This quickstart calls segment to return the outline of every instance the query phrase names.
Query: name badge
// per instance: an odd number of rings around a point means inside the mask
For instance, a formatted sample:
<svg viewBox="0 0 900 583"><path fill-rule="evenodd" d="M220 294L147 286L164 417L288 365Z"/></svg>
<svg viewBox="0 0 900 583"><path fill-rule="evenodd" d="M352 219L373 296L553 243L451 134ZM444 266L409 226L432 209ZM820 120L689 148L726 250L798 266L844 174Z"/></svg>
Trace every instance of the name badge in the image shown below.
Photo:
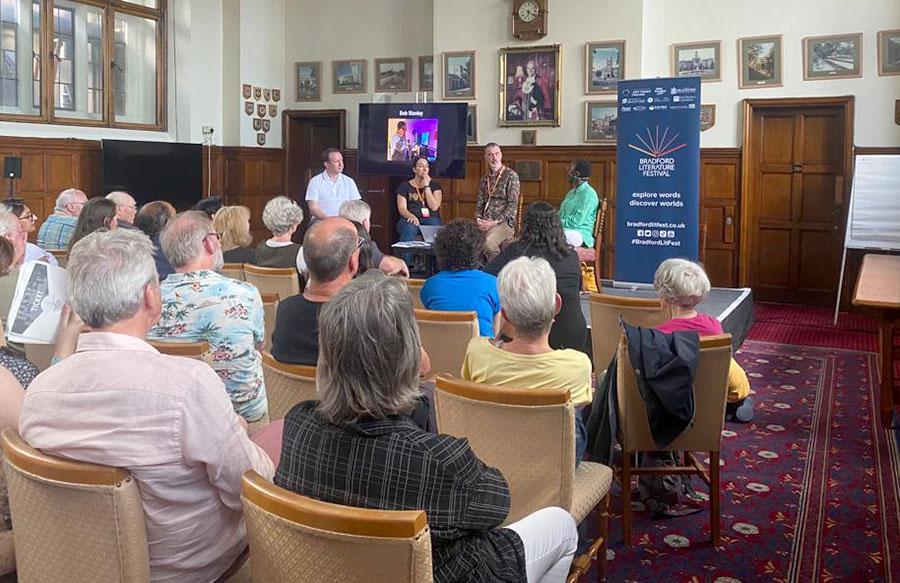
<svg viewBox="0 0 900 583"><path fill-rule="evenodd" d="M430 210L427 206L423 206L421 209L421 213L423 218L430 218Z"/></svg>

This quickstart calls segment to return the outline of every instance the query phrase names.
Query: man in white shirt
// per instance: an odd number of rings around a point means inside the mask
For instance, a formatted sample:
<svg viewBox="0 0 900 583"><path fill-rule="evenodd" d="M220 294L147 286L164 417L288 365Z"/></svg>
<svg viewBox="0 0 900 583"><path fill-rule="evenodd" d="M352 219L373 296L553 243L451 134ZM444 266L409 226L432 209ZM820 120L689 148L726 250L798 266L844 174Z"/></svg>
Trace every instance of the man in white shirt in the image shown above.
<svg viewBox="0 0 900 583"><path fill-rule="evenodd" d="M160 317L162 300L150 239L138 230L98 231L79 241L68 255L69 303L92 331L80 334L76 353L46 370L29 386L19 419L19 432L28 444L54 456L128 469L138 482L146 522L152 582L213 582L229 569L248 547L240 497L241 475L251 468L270 480L274 472L273 464L262 449L248 439L245 422L235 413L221 380L205 362L161 354L143 339Z"/></svg>
<svg viewBox="0 0 900 583"><path fill-rule="evenodd" d="M329 217L338 216L341 204L349 200L356 200L361 198L357 186L353 179L343 174L344 165L342 153L334 148L327 148L323 153L323 162L325 170L311 179L307 188L306 199L310 213L314 220L323 220Z"/></svg>

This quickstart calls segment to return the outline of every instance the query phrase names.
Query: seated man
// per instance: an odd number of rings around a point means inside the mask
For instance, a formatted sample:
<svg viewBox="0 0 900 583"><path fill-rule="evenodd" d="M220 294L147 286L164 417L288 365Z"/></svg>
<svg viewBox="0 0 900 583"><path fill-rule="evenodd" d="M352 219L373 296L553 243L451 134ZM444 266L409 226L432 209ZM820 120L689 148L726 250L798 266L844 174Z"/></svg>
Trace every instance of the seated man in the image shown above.
<svg viewBox="0 0 900 583"><path fill-rule="evenodd" d="M409 277L409 271L406 262L399 258L383 254L375 241L370 239L368 244L371 250L372 264L387 275L392 276ZM343 202L340 207L340 216L354 222L362 224L366 231L371 231L371 208L364 200L358 199Z"/></svg>
<svg viewBox="0 0 900 583"><path fill-rule="evenodd" d="M143 339L161 314L160 291L149 239L135 230L116 230L91 233L74 246L68 260L69 302L92 331L81 334L76 353L41 373L27 391L19 420L19 430L26 443L51 455L127 469L138 482L146 520L151 576L153 582L213 581L227 570L247 547L240 497L241 475L250 468L269 478L274 474L272 464L264 452L249 440L243 420L235 414L219 377L203 362L160 354Z"/></svg>
<svg viewBox="0 0 900 583"><path fill-rule="evenodd" d="M328 301L343 287L352 280L358 268L358 251L361 241L352 222L342 218L333 217L315 222L305 235L302 250L308 273L308 281L303 293L280 301L277 308L275 328L272 335L271 355L280 362L312 366L316 366L319 354L318 333L318 316L323 304Z"/></svg>
<svg viewBox="0 0 900 583"><path fill-rule="evenodd" d="M118 228L135 228L134 224L137 213L137 204L134 198L126 192L122 191L112 191L105 197L116 204L116 219Z"/></svg>
<svg viewBox="0 0 900 583"><path fill-rule="evenodd" d="M159 247L159 236L164 226L176 213L175 208L169 203L165 201L153 201L142 206L135 219L135 226L145 233L151 240L154 246L154 257L160 281L165 280L168 275L173 274L174 270Z"/></svg>
<svg viewBox="0 0 900 583"><path fill-rule="evenodd" d="M249 423L263 424L267 422L267 401L262 369L262 360L258 350L264 342L264 310L259 291L251 284L232 279L217 273L223 264L222 252L218 237L208 216L201 211L189 211L178 215L167 223L160 236L161 249L176 272L160 284L163 305L162 314L158 324L151 329L148 337L159 340L209 341L212 357L210 365L223 381L235 411Z"/></svg>
<svg viewBox="0 0 900 583"><path fill-rule="evenodd" d="M424 432L411 418L420 394L418 383L420 340L409 294L403 282L371 271L348 284L323 307L318 321L321 350L318 366L318 392L321 400L299 403L285 417L281 457L275 479L277 485L300 494L336 504L386 510L425 510L430 529L434 582L482 582L565 581L578 542L574 520L565 509L551 507L541 509L502 529L510 507L510 488L499 470L485 466L463 439Z"/></svg>
<svg viewBox="0 0 900 583"><path fill-rule="evenodd" d="M586 430L581 417L581 409L591 403L591 362L585 353L572 349L552 349L549 343L550 330L562 301L556 290L556 280L553 270L545 259L521 257L508 263L499 273L498 284L501 309L501 332L496 339L481 337L470 341L460 374L466 380L493 385L539 389L556 388L568 388L576 411L575 418L576 440L576 462L581 460L586 449Z"/></svg>
<svg viewBox="0 0 900 583"><path fill-rule="evenodd" d="M86 194L78 189L71 188L63 191L57 197L53 213L44 220L38 232L37 239L38 246L46 250L67 250L81 211L87 200Z"/></svg>

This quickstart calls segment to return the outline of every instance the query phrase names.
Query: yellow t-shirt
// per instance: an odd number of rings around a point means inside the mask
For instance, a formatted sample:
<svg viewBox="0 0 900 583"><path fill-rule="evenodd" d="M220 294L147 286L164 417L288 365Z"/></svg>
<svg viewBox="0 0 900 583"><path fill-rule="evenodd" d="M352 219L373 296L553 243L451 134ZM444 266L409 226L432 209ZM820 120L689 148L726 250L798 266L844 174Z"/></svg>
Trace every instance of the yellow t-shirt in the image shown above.
<svg viewBox="0 0 900 583"><path fill-rule="evenodd" d="M727 402L732 403L739 402L749 395L750 387L749 380L745 372L739 364L732 357L730 364L728 378L728 391Z"/></svg>
<svg viewBox="0 0 900 583"><path fill-rule="evenodd" d="M461 371L462 378L470 381L499 386L542 389L557 388L569 389L573 404L577 407L592 403L591 381L591 364L589 358L582 352L571 349L561 349L542 354L532 355L519 354L506 351L494 346L489 338L479 337L470 341Z"/></svg>

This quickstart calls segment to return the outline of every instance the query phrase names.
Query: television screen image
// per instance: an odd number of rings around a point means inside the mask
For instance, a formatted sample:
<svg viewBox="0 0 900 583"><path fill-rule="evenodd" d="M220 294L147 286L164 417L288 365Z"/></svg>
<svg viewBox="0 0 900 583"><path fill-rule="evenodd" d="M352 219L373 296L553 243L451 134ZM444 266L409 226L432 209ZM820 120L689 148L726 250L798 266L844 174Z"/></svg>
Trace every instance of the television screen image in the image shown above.
<svg viewBox="0 0 900 583"><path fill-rule="evenodd" d="M432 163L436 158L438 147L438 118L411 118L407 119L401 118L389 118L387 134L390 135L387 146L387 160L397 162L408 162L424 156Z"/></svg>

